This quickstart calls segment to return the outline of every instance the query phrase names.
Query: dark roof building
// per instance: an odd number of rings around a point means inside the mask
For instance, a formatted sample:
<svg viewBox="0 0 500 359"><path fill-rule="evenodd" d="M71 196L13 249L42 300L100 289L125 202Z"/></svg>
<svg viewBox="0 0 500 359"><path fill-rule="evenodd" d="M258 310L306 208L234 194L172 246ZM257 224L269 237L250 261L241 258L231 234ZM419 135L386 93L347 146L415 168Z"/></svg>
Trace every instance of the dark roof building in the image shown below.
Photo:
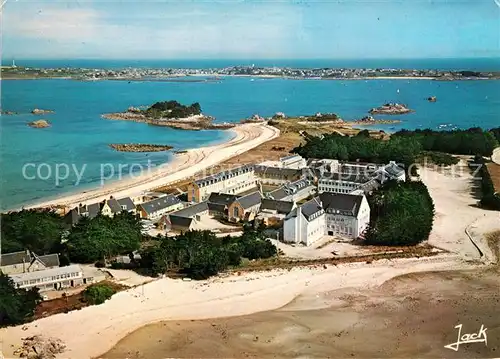
<svg viewBox="0 0 500 359"><path fill-rule="evenodd" d="M136 206L135 205L130 197L126 197L117 200L122 209L122 210L131 211L135 210Z"/></svg>
<svg viewBox="0 0 500 359"><path fill-rule="evenodd" d="M291 212L294 206L294 202L286 201L282 201L263 198L261 204L261 208L259 209L264 210L275 211L280 214L287 214Z"/></svg>
<svg viewBox="0 0 500 359"><path fill-rule="evenodd" d="M159 198L143 203L139 205L142 210L148 215L150 215L154 213L173 206L182 203L176 196L168 195L163 197Z"/></svg>
<svg viewBox="0 0 500 359"><path fill-rule="evenodd" d="M363 195L357 195L337 193L332 193L324 192L319 195L320 200L326 213L339 214L349 216L357 217L361 204L363 200Z"/></svg>
<svg viewBox="0 0 500 359"><path fill-rule="evenodd" d="M260 204L262 199L262 197L259 191L256 191L249 194L239 198L235 201L239 203L243 209L247 209L255 206Z"/></svg>
<svg viewBox="0 0 500 359"><path fill-rule="evenodd" d="M18 252L9 253L5 254L1 254L0 259L0 267L13 265L25 263L30 263L32 258L29 251L20 251Z"/></svg>

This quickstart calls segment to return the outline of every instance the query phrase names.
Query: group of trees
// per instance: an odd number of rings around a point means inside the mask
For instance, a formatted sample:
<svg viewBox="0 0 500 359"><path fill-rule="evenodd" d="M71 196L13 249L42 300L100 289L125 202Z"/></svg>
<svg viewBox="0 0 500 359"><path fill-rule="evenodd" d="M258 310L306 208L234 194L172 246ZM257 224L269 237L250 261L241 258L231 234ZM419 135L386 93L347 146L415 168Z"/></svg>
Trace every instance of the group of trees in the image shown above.
<svg viewBox="0 0 500 359"><path fill-rule="evenodd" d="M1 214L1 225L2 253L9 253L28 249L33 251L40 255L56 252L59 251L60 239L65 227L62 217L50 210L38 210L33 209Z"/></svg>
<svg viewBox="0 0 500 359"><path fill-rule="evenodd" d="M494 135L491 131L485 131L477 127L464 130L442 131L436 131L428 129L422 130L418 129L413 131L411 130L402 130L391 135L391 138L409 138L417 140L422 145L422 149L428 151L435 151L453 154L491 156L494 148L498 146L498 142Z"/></svg>
<svg viewBox="0 0 500 359"><path fill-rule="evenodd" d="M157 245L147 248L141 252L141 266L150 269L153 275L162 274L173 271L185 274L194 279L204 279L217 274L231 266L237 266L241 264L242 258L252 259L268 258L277 255L277 249L264 235L261 231L248 227L240 237L229 237L220 238L210 231L189 231L174 237L160 237Z"/></svg>
<svg viewBox="0 0 500 359"><path fill-rule="evenodd" d="M500 195L496 194L493 182L484 159L482 156L476 156L472 162L471 166L474 171L479 166L479 171L477 172L476 177L479 176L481 181L481 198L480 203L482 207L495 210L500 210Z"/></svg>
<svg viewBox="0 0 500 359"><path fill-rule="evenodd" d="M500 144L500 127L496 127L498 128L494 128L489 131L492 133L492 134Z"/></svg>
<svg viewBox="0 0 500 359"><path fill-rule="evenodd" d="M112 218L107 216L99 215L91 219L84 217L72 228L65 244L65 248L71 261L79 263L92 263L98 261L106 262L106 259L124 253L130 253L139 249L142 236L140 220L133 214L124 211L117 214Z"/></svg>
<svg viewBox="0 0 500 359"><path fill-rule="evenodd" d="M193 115L197 115L201 114L201 107L199 103L194 103L188 106L183 105L178 102L174 100L175 101L171 101L157 102L151 106L146 110L146 114L148 117L159 118L183 118L188 117Z"/></svg>
<svg viewBox="0 0 500 359"><path fill-rule="evenodd" d="M139 248L142 237L140 220L134 215L125 211L110 217L99 215L91 219L84 217L73 227L69 227L64 223L64 219L53 211L32 209L6 213L1 215L2 253L9 253L28 249L40 255L52 253L61 253L61 263L69 262L86 263L92 263L98 261L103 261L110 257L135 251Z"/></svg>
<svg viewBox="0 0 500 359"><path fill-rule="evenodd" d="M412 138L394 137L387 141L371 138L362 131L356 136L350 137L346 136L342 136L336 133L323 135L323 137L309 137L305 145L300 145L291 151L307 158L329 158L347 161L354 161L358 160L362 161L380 163L387 163L392 160L396 160L405 165L407 169L414 163L417 157L422 152L422 147L418 140Z"/></svg>
<svg viewBox="0 0 500 359"><path fill-rule="evenodd" d="M408 182L400 182L392 181L387 183L375 192L368 198L371 210L371 216L370 225L366 235L366 240L368 244L383 245L415 245L427 239L432 229L434 214L434 205L427 188L423 183L418 181Z"/></svg>
<svg viewBox="0 0 500 359"><path fill-rule="evenodd" d="M36 307L42 300L37 288L33 288L29 290L16 288L14 281L7 275L0 272L0 327L10 325L20 324L30 319L34 315Z"/></svg>
<svg viewBox="0 0 500 359"><path fill-rule="evenodd" d="M83 293L83 297L86 302L92 305L98 305L103 303L111 297L116 291L111 285L104 283L97 283L99 284L94 284L86 288Z"/></svg>

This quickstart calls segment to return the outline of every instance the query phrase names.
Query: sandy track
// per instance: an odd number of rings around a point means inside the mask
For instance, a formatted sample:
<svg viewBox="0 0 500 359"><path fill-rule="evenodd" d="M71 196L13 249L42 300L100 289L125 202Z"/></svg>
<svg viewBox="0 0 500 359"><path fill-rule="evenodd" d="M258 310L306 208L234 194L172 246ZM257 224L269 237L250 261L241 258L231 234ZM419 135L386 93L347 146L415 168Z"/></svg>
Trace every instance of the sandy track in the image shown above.
<svg viewBox="0 0 500 359"><path fill-rule="evenodd" d="M157 187L167 185L193 175L198 172L222 162L230 158L247 151L263 143L279 136L279 130L265 124L244 124L231 129L235 134L234 138L223 144L189 150L185 153L176 155L173 161L162 165L149 173L144 174L138 177L117 181L96 189L76 194L64 196L53 200L35 204L28 207L35 207L57 205L75 206L81 203L87 203L101 201L112 195L117 198L130 196Z"/></svg>

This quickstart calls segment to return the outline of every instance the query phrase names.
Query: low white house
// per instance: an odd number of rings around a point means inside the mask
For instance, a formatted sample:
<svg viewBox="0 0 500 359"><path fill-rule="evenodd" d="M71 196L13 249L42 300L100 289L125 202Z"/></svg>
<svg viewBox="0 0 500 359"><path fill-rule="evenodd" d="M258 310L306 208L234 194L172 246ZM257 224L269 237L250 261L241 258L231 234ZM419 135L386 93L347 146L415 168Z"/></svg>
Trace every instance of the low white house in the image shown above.
<svg viewBox="0 0 500 359"><path fill-rule="evenodd" d="M295 209L285 218L283 226L283 240L290 243L301 244L308 246L319 240L326 235L336 235L348 238L356 238L360 237L369 225L370 217L370 209L366 198L363 194L359 195L332 193L323 193Z"/></svg>

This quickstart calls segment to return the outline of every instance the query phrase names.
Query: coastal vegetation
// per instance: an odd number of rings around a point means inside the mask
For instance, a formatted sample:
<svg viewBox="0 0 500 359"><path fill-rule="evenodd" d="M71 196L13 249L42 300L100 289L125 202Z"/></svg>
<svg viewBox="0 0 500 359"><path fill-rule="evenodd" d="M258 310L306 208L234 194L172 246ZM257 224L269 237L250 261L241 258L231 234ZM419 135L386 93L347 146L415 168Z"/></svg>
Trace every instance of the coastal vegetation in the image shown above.
<svg viewBox="0 0 500 359"><path fill-rule="evenodd" d="M174 147L166 145L148 144L110 144L109 146L114 149L121 152L154 152L167 151L173 148Z"/></svg>
<svg viewBox="0 0 500 359"><path fill-rule="evenodd" d="M498 146L498 142L492 132L476 127L464 130L442 131L435 131L430 129L404 130L399 131L390 136L393 138L409 138L417 140L422 146L422 150L443 152L453 154L491 156L494 148Z"/></svg>
<svg viewBox="0 0 500 359"><path fill-rule="evenodd" d="M174 100L170 101L157 102L152 105L144 111L145 117L154 118L184 118L192 116L201 114L201 107L199 103L194 103L188 106L180 104L180 103Z"/></svg>
<svg viewBox="0 0 500 359"><path fill-rule="evenodd" d="M492 128L490 131L492 134L500 144L500 127L496 127L498 128Z"/></svg>
<svg viewBox="0 0 500 359"><path fill-rule="evenodd" d="M475 176L477 179L479 176L481 183L480 187L481 189L481 195L480 204L483 208L500 211L500 195L496 193L494 185L485 160L482 156L475 156L470 166L474 172L479 166L479 170Z"/></svg>
<svg viewBox="0 0 500 359"><path fill-rule="evenodd" d="M110 285L106 283L98 283L90 286L85 289L83 293L83 297L86 302L91 305L98 305L103 303L112 297L112 295L116 293L116 290Z"/></svg>
<svg viewBox="0 0 500 359"><path fill-rule="evenodd" d="M126 212L121 212L112 217L99 215L91 219L84 217L72 228L65 244L65 250L72 262L81 263L93 263L99 261L106 263L106 260L114 256L125 253L131 253L139 248L142 237L141 232L142 227L139 219L133 214Z"/></svg>
<svg viewBox="0 0 500 359"><path fill-rule="evenodd" d="M370 224L365 238L368 244L391 246L402 246L415 245L425 240L427 240L432 229L434 214L434 204L426 186L422 182L416 181L400 182L390 181L377 190L368 198L371 210L371 215Z"/></svg>
<svg viewBox="0 0 500 359"><path fill-rule="evenodd" d="M14 282L8 275L4 274L0 270L0 327L20 324L32 318L35 313L35 309L42 299L37 288L33 288L29 290L21 289L16 287Z"/></svg>
<svg viewBox="0 0 500 359"><path fill-rule="evenodd" d="M322 137L308 137L304 145L300 145L291 151L307 158L330 158L345 161L358 161L381 163L387 163L392 160L396 159L408 169L414 163L416 158L422 150L422 146L417 140L412 138L392 137L387 141L373 138L366 136L366 132L361 132L357 135L352 137L339 135L335 133L323 135Z"/></svg>
<svg viewBox="0 0 500 359"><path fill-rule="evenodd" d="M454 165L459 163L459 158L453 156L449 154L441 152L425 151L423 151L421 155L422 160L427 161L429 161L440 166L449 166Z"/></svg>
<svg viewBox="0 0 500 359"><path fill-rule="evenodd" d="M30 250L39 255L50 254L58 251L59 246L65 226L62 217L53 211L49 210L39 210L32 209L15 212L10 212L1 214L1 224L0 228L2 253L9 253L19 251Z"/></svg>
<svg viewBox="0 0 500 359"><path fill-rule="evenodd" d="M149 269L152 275L156 275L174 272L185 275L193 279L205 279L231 267L236 267L241 265L243 258L250 260L274 257L277 253L277 249L265 236L262 231L246 227L243 234L238 237L227 236L219 239L212 231L189 231L174 237L160 237L156 245L144 249L141 253L141 267Z"/></svg>

